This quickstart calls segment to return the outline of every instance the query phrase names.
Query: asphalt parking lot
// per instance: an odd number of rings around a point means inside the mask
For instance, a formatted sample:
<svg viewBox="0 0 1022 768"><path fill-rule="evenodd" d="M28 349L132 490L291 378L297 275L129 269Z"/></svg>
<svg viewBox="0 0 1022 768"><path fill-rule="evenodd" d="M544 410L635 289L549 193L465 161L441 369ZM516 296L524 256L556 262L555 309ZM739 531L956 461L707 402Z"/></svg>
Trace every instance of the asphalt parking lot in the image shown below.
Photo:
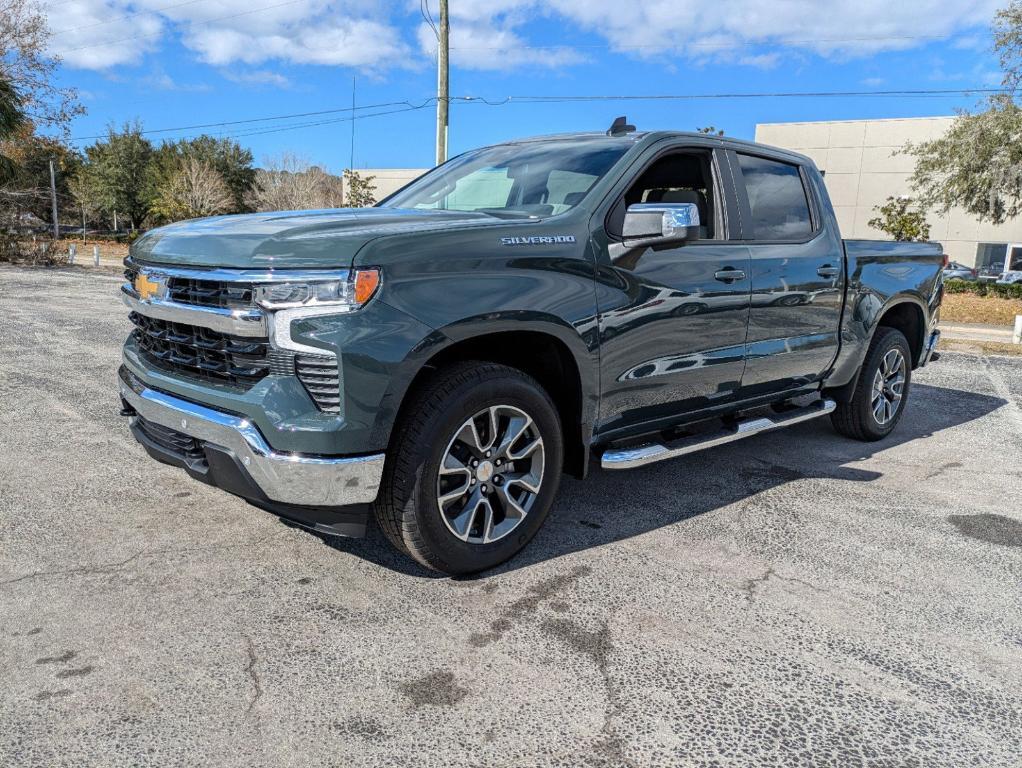
<svg viewBox="0 0 1022 768"><path fill-rule="evenodd" d="M118 414L115 374L127 322L113 273L0 268L0 765L310 766L1021 765L1022 737L1022 359L950 353L917 376L909 408L895 436L872 446L841 439L824 419L627 474L596 473L584 483L566 479L550 520L527 550L506 567L468 580L439 579L392 552L378 533L358 541L320 539L147 458Z"/></svg>

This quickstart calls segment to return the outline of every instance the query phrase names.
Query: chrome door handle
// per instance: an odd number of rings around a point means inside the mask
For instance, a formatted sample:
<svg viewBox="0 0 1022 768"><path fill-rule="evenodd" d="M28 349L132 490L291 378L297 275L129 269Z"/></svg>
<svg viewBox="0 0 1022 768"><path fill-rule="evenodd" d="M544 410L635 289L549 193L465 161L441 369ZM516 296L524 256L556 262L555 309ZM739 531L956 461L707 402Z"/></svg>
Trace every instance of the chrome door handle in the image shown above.
<svg viewBox="0 0 1022 768"><path fill-rule="evenodd" d="M725 268L714 273L715 279L722 282L729 283L745 279L746 273L741 270L729 268Z"/></svg>
<svg viewBox="0 0 1022 768"><path fill-rule="evenodd" d="M822 277L837 277L840 273L840 268L826 264L817 269L817 274Z"/></svg>

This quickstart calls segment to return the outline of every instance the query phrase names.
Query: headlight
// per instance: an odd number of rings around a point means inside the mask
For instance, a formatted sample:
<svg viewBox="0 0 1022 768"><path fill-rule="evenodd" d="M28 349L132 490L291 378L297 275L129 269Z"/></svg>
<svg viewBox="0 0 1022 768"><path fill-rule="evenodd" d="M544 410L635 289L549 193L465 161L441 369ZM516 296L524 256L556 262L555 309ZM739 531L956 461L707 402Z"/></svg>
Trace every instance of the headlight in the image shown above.
<svg viewBox="0 0 1022 768"><path fill-rule="evenodd" d="M380 274L378 269L358 269L336 279L289 281L255 285L255 302L266 309L275 310L285 309L330 307L339 312L351 311L359 308L371 299L380 285Z"/></svg>

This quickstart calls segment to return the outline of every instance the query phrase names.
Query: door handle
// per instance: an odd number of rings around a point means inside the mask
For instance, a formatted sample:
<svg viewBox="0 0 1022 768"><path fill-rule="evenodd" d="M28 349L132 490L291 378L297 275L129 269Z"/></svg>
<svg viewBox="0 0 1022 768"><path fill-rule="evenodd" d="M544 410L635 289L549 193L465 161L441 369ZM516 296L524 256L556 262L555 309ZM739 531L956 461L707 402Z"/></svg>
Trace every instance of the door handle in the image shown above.
<svg viewBox="0 0 1022 768"><path fill-rule="evenodd" d="M744 271L727 267L719 271L715 272L715 279L722 282L729 283L745 279L746 275Z"/></svg>
<svg viewBox="0 0 1022 768"><path fill-rule="evenodd" d="M829 278L838 276L840 273L840 268L826 264L817 269L817 274L820 276Z"/></svg>

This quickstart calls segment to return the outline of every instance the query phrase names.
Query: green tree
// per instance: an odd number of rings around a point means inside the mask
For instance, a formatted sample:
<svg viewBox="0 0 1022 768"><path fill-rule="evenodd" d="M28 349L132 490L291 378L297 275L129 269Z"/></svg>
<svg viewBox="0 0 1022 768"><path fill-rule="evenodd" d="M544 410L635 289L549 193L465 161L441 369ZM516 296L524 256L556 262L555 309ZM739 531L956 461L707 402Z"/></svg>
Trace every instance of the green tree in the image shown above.
<svg viewBox="0 0 1022 768"><path fill-rule="evenodd" d="M867 222L870 227L885 232L897 241L925 241L929 239L930 233L930 227L926 220L925 210L910 210L912 203L911 197L888 197L884 205L874 206L874 211L880 214Z"/></svg>
<svg viewBox="0 0 1022 768"><path fill-rule="evenodd" d="M357 171L346 168L343 172L344 185L346 190L344 207L370 207L376 204L375 194L376 188L374 183L375 177L371 176L363 178Z"/></svg>
<svg viewBox="0 0 1022 768"><path fill-rule="evenodd" d="M698 133L716 136L724 136L726 132L722 129L718 129L714 126L710 125L712 126L701 127L697 129Z"/></svg>
<svg viewBox="0 0 1022 768"><path fill-rule="evenodd" d="M86 153L89 162L93 167L94 177L102 208L106 211L119 213L127 218L133 231L142 226L150 212L157 197L158 185L157 151L142 133L141 124L137 123L123 125L121 132L109 127L107 138L87 148Z"/></svg>
<svg viewBox="0 0 1022 768"><path fill-rule="evenodd" d="M18 193L20 200L20 213L30 213L42 220L50 221L52 216L49 167L52 160L55 167L55 177L59 211L72 202L67 180L80 160L79 155L57 138L36 134L31 123L25 122L9 141L5 153L16 163L16 170L11 183Z"/></svg>
<svg viewBox="0 0 1022 768"><path fill-rule="evenodd" d="M73 202L76 220L80 218L83 229L88 227L89 223L97 223L101 221L101 217L103 212L98 182L96 178L94 166L87 162L80 161L73 170L67 176L67 185ZM85 236L83 231L83 240Z"/></svg>
<svg viewBox="0 0 1022 768"><path fill-rule="evenodd" d="M916 167L910 181L921 205L945 213L956 207L961 207L982 221L998 224L1022 214L1022 112L1016 102L1017 89L1022 82L1022 0L1012 0L1007 7L997 12L994 22L994 44L1004 70L1003 82L1008 92L990 97L984 111L974 114L961 111L945 135L935 140L907 145L903 151L916 157Z"/></svg>
<svg viewBox="0 0 1022 768"><path fill-rule="evenodd" d="M0 142L7 142L18 130L24 122L24 117L21 98L12 84L6 79L0 77ZM0 184L5 184L15 177L16 171L16 163L4 150L0 155Z"/></svg>

